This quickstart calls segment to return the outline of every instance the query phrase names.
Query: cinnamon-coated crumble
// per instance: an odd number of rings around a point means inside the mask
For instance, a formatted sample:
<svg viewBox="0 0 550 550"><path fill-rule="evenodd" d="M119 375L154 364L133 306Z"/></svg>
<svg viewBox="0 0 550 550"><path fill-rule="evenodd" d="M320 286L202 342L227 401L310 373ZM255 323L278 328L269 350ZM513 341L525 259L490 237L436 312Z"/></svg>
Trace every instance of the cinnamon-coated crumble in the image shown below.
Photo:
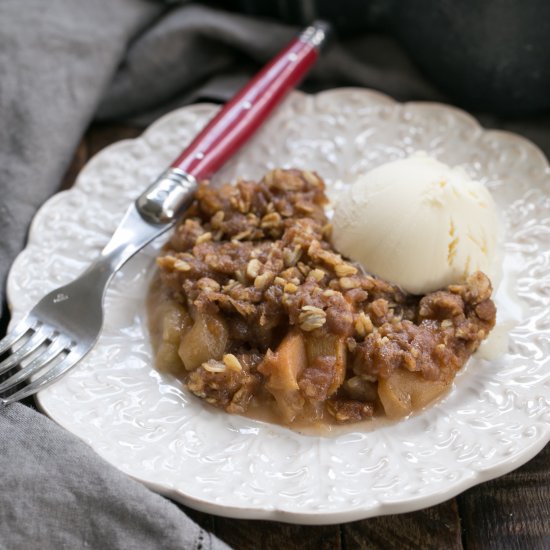
<svg viewBox="0 0 550 550"><path fill-rule="evenodd" d="M313 172L280 169L269 172L260 182L242 181L216 188L201 183L194 201L157 260L159 273L151 289L150 312L151 329L156 343L156 367L180 377L191 392L215 406L232 413L255 415L258 410L270 410L282 424L323 422L332 423L355 422L379 414L398 419L424 406L448 389L455 375L496 323L489 278L477 271L464 282L424 296L407 295L394 285L363 273L359 267L341 257L330 244L330 225L324 211L326 200L323 181Z"/></svg>

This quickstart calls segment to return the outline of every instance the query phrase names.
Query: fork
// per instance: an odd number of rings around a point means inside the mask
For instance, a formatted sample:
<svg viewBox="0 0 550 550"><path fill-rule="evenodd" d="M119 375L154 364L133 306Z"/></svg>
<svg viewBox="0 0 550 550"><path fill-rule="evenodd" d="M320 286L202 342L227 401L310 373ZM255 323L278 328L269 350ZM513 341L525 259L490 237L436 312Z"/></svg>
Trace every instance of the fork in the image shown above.
<svg viewBox="0 0 550 550"><path fill-rule="evenodd" d="M320 20L308 27L273 59L241 90L221 109L166 171L162 173L128 209L112 237L97 259L76 280L49 293L0 341L0 357L6 356L0 364L0 375L10 376L0 383L0 406L6 405L34 394L52 383L77 364L93 347L100 335L103 322L103 299L106 289L115 273L138 251L173 226L177 218L192 202L198 181L206 179L219 169L232 154L244 144L291 88L295 86L313 65L328 36L329 26Z"/></svg>

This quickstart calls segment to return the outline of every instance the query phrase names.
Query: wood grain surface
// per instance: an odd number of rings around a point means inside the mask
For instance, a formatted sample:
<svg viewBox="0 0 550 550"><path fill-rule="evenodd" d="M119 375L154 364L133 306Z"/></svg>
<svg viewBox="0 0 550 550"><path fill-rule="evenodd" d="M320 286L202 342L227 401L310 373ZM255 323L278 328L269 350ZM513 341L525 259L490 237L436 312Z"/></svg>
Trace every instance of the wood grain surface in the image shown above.
<svg viewBox="0 0 550 550"><path fill-rule="evenodd" d="M237 550L322 550L453 549L487 549L550 550L550 445L547 445L535 458L514 472L472 488L455 498L436 506L411 513L373 518L339 525L323 526L303 526L263 521L227 519L180 507L199 524L213 533ZM75 151L73 160L59 189L66 189L72 185L78 173L89 158L106 146L118 140L137 137L142 129L121 125L92 125Z"/></svg>

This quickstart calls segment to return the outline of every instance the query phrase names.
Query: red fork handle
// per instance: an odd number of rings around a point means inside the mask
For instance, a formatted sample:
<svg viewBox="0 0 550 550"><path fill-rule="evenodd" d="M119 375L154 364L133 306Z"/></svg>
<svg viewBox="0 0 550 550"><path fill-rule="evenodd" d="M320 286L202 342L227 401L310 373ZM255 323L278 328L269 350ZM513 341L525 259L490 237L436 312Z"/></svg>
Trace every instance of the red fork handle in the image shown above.
<svg viewBox="0 0 550 550"><path fill-rule="evenodd" d="M302 79L317 59L319 51L327 36L327 24L320 22L312 25L306 29L271 61L240 91L218 113L195 138L192 142L172 164L170 168L177 168L199 180L207 178L217 171L245 142L258 128L284 96Z"/></svg>

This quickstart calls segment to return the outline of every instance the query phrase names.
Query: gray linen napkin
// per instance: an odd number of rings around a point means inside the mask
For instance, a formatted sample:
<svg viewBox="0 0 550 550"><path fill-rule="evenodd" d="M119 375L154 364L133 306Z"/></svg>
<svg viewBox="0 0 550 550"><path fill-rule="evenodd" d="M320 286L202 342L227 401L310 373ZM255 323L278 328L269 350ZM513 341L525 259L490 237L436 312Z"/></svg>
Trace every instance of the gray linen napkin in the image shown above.
<svg viewBox="0 0 550 550"><path fill-rule="evenodd" d="M123 119L145 124L172 108L200 99L225 100L297 31L289 27L192 4L166 6L159 2L137 0L1 0L0 5L0 249L0 282L4 281L11 262L24 245L26 230L35 211L56 189L81 135L92 118L103 120ZM221 548L227 546L200 529L174 505L118 472L95 455L86 445L31 409L18 404L0 411L0 548L195 548ZM327 52L305 84L305 90L314 91L338 85L361 85L376 88L402 100L444 98L425 80L394 41L378 35L367 35L338 44ZM524 133L550 153L550 119L546 118L507 122L486 115L484 124L503 127Z"/></svg>
<svg viewBox="0 0 550 550"><path fill-rule="evenodd" d="M214 536L206 532L191 520L174 504L127 477L101 459L83 442L56 426L45 417L22 405L18 404L9 407L0 414L0 548L8 550L29 549L53 550L64 549L166 549L221 550L229 548Z"/></svg>

